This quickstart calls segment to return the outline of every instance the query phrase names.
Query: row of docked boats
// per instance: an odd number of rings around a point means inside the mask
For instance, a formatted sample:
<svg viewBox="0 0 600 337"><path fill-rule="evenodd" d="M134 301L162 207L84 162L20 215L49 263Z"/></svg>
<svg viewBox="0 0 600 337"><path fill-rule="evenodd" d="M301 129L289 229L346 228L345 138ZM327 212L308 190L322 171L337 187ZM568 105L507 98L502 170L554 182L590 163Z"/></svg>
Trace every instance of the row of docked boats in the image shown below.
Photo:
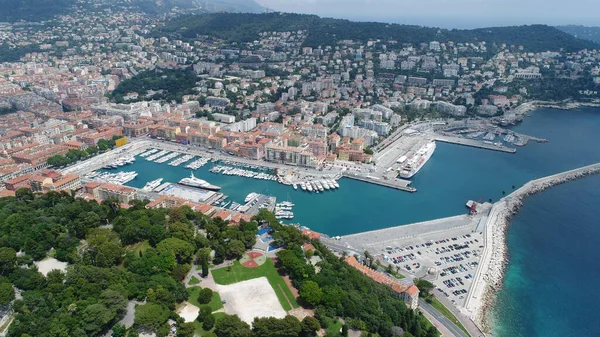
<svg viewBox="0 0 600 337"><path fill-rule="evenodd" d="M277 181L277 176L270 174L262 172L257 172L243 169L239 168L219 165L214 167L209 170L210 172L233 176L238 176L257 179L266 180Z"/></svg>
<svg viewBox="0 0 600 337"><path fill-rule="evenodd" d="M119 158L103 167L105 168L103 169L115 169L129 164L133 164L135 162L135 158L133 157L121 157L123 158Z"/></svg>
<svg viewBox="0 0 600 337"><path fill-rule="evenodd" d="M192 159L194 156L189 154L175 159L168 163L169 166L171 166L175 167L180 165Z"/></svg>
<svg viewBox="0 0 600 337"><path fill-rule="evenodd" d="M339 184L335 180L331 179L324 179L320 180L317 180L305 182L301 182L300 187L303 191L312 192L317 192L315 193L323 192L327 190L331 190L339 188ZM297 189L297 184L294 184L294 189Z"/></svg>
<svg viewBox="0 0 600 337"><path fill-rule="evenodd" d="M172 152L155 160L154 161L154 162L159 163L164 163L180 155L180 153L176 152Z"/></svg>
<svg viewBox="0 0 600 337"><path fill-rule="evenodd" d="M145 158L153 154L154 154L160 150L157 149L152 149L148 150L138 155L141 157Z"/></svg>
<svg viewBox="0 0 600 337"><path fill-rule="evenodd" d="M114 184L121 185L125 184L133 180L137 177L138 173L135 171L128 172L120 172L114 173L106 172L98 174L94 178L98 180Z"/></svg>
<svg viewBox="0 0 600 337"><path fill-rule="evenodd" d="M277 203L276 205L274 214L277 219L293 219L294 215L292 211L294 204L288 201L284 201L280 203Z"/></svg>
<svg viewBox="0 0 600 337"><path fill-rule="evenodd" d="M200 168L207 164L210 160L210 158L206 158L200 157L202 158L197 159L186 165L185 164L185 168L195 170Z"/></svg>
<svg viewBox="0 0 600 337"><path fill-rule="evenodd" d="M150 161L154 161L158 159L171 153L171 151L163 150L145 157L146 160Z"/></svg>

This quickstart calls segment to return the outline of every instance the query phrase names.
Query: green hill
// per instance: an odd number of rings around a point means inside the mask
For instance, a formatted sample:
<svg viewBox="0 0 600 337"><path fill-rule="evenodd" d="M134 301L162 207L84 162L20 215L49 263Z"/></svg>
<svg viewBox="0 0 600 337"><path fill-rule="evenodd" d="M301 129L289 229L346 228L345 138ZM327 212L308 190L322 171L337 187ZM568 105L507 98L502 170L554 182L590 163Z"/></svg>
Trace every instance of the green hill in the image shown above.
<svg viewBox="0 0 600 337"><path fill-rule="evenodd" d="M332 45L341 40L347 39L364 41L368 39L392 39L402 43L410 43L415 44L437 40L442 41L471 42L486 41L490 46L504 44L517 46L522 45L529 51L563 50L572 51L588 48L599 48L596 43L579 39L550 26L542 25L485 28L469 30L451 30L428 27L370 22L354 22L340 19L322 18L312 15L285 13L251 14L215 13L207 14L181 16L166 23L158 33L177 35L182 38L192 39L199 35L208 35L234 42L248 42L257 39L260 32L267 31L281 31L308 30L309 34L305 42L306 46Z"/></svg>
<svg viewBox="0 0 600 337"><path fill-rule="evenodd" d="M75 0L0 0L0 21L5 22L12 22L21 20L32 21L38 21L50 19L56 15L66 13L69 8L75 3Z"/></svg>
<svg viewBox="0 0 600 337"><path fill-rule="evenodd" d="M596 43L600 43L600 27L591 27L576 25L567 25L565 26L557 26L556 28L562 31L581 39L592 41Z"/></svg>

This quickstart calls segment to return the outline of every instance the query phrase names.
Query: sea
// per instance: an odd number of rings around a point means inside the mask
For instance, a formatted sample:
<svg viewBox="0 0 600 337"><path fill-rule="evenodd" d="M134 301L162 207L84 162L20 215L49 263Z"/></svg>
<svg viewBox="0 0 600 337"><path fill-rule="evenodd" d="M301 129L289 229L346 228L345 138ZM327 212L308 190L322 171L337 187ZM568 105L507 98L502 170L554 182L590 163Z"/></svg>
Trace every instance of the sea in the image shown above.
<svg viewBox="0 0 600 337"><path fill-rule="evenodd" d="M211 163L194 172L196 176L222 188L231 200L241 203L250 191L277 196L278 201L287 200L295 204L293 222L332 236L367 231L467 213L467 200L496 201L527 181L600 161L600 108L561 110L544 108L533 111L519 124L513 127L514 131L547 139L547 143L531 143L512 154L438 142L436 150L429 161L411 181L418 191L410 193L344 178L339 181L340 189L317 194L305 192L274 182L210 173ZM492 314L494 335L500 337L600 336L600 326L596 319L600 314L600 260L598 252L600 231L600 176L593 176L554 187L540 194L529 197L509 227L507 238L509 258L504 284ZM188 169L150 162L138 157L137 162L119 169L127 171L136 170L140 175L128 185L141 188L148 181L161 177L173 184L191 173Z"/></svg>

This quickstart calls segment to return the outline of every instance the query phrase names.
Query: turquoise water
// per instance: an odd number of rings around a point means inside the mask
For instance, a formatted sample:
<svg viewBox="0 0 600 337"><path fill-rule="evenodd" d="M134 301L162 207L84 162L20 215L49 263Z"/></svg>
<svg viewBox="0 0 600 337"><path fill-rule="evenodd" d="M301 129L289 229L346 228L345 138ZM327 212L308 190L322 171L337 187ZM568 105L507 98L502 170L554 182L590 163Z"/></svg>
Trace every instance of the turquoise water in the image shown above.
<svg viewBox="0 0 600 337"><path fill-rule="evenodd" d="M419 191L413 194L347 179L340 180L340 189L319 194L311 194L272 182L209 173L210 164L196 171L196 175L212 183L223 187L222 191L240 203L249 192L258 192L274 195L280 200L288 199L296 203L294 222L331 235L342 235L466 213L465 203L469 199L497 200L507 193L529 180L600 161L600 109L585 109L567 111L543 109L534 112L513 130L548 139L548 144L533 143L519 149L515 155L440 143L429 162L413 179L413 184ZM600 315L600 293L596 285L600 279L600 262L596 248L600 239L599 205L600 201L600 175L558 186L528 199L522 210L510 226L507 239L510 257L504 288L500 293L493 315L495 336L503 337L600 336L600 325L594 319ZM142 173L130 185L141 188L147 181L162 177L167 181L176 182L190 173L183 166L176 168L139 159L135 164L124 168Z"/></svg>
<svg viewBox="0 0 600 337"><path fill-rule="evenodd" d="M340 189L318 194L305 192L274 182L209 173L210 163L195 172L196 176L222 187L222 191L234 201L241 202L249 192L265 193L276 196L280 200L288 199L296 203L294 222L331 235L341 235L383 228L466 213L465 203L470 199L497 200L502 197L502 192L510 193L513 185L517 187L534 178L576 167L600 160L600 150L596 150L594 141L584 141L588 137L596 137L594 131L600 129L600 115L588 109L578 111L538 110L514 130L550 139L549 143L542 144L534 143L518 149L516 155L454 145L439 143L435 152L430 160L413 179L413 185L419 190L413 194L345 178L339 181ZM141 188L148 181L161 177L170 182L176 182L190 173L182 166L174 168L165 164L157 164L139 157L134 165L124 166L123 170L136 170L140 175L128 185Z"/></svg>
<svg viewBox="0 0 600 337"><path fill-rule="evenodd" d="M600 200L600 176L596 175L554 187L542 193L528 198L524 206L513 220L507 236L507 241L510 257L503 289L498 293L497 302L493 313L494 335L499 337L524 336L562 337L567 336L600 336L600 325L597 321L600 311L600 289L597 284L600 279L600 262L598 256L598 242L600 242L600 224L598 207Z"/></svg>

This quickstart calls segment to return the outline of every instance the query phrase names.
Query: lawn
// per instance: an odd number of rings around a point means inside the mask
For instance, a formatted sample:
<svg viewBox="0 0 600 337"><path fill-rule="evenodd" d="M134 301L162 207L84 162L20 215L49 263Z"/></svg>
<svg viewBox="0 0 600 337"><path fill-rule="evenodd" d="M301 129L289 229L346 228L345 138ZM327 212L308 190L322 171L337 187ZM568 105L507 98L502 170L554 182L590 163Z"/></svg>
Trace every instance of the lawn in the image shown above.
<svg viewBox="0 0 600 337"><path fill-rule="evenodd" d="M200 280L194 276L192 276L189 282L189 285L195 285L200 283Z"/></svg>
<svg viewBox="0 0 600 337"><path fill-rule="evenodd" d="M438 300L435 297L431 296L431 302L428 301L429 305L430 304L438 311L452 322L455 324L468 335L470 334L467 331L457 318L453 315L451 311L448 309Z"/></svg>
<svg viewBox="0 0 600 337"><path fill-rule="evenodd" d="M288 311L294 308L298 308L299 305L289 288L275 267L271 259L267 259L263 265L256 268L247 268L243 266L236 260L230 271L228 267L220 268L212 271L213 278L217 284L227 285L260 277L266 277L277 295L278 299L285 311Z"/></svg>
<svg viewBox="0 0 600 337"><path fill-rule="evenodd" d="M189 296L188 300L190 303L198 307L202 306L203 305L199 303L197 299L199 293L202 288L200 287L192 287L188 289ZM213 292L211 300L208 304L211 308L213 312L222 308L223 308L223 304L221 303L221 299L218 293L217 292Z"/></svg>
<svg viewBox="0 0 600 337"><path fill-rule="evenodd" d="M341 336L340 330L341 330L343 325L340 321L336 319L334 324L331 325L325 329L326 333L326 336Z"/></svg>

